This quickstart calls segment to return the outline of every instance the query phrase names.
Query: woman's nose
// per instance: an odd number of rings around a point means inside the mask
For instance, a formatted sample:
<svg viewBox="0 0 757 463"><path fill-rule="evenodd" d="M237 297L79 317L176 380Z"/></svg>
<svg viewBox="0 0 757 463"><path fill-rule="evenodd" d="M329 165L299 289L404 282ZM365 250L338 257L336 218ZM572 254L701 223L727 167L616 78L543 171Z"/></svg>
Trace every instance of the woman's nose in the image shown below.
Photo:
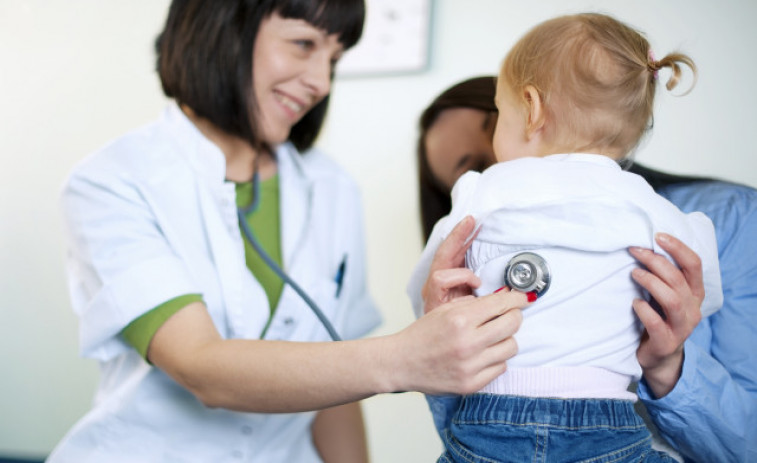
<svg viewBox="0 0 757 463"><path fill-rule="evenodd" d="M313 59L305 74L304 79L305 83L311 90L315 99L319 100L325 97L330 92L333 70L332 62L330 57L319 57Z"/></svg>

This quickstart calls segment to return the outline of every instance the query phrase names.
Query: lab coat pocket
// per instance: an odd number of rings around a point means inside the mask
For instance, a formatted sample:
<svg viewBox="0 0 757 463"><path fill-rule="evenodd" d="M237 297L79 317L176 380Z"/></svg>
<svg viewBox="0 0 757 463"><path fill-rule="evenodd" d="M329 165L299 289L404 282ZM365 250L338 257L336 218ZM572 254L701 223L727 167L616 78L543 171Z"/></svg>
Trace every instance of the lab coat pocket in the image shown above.
<svg viewBox="0 0 757 463"><path fill-rule="evenodd" d="M273 319L270 324L265 339L298 341L303 342L326 341L331 339L328 332L324 327L315 311L305 300L307 298L323 316L326 321L338 328L341 324L337 317L339 313L336 294L337 286L335 282L327 279L319 279L314 282L303 287L305 294L304 298L292 287L286 286L280 300Z"/></svg>
<svg viewBox="0 0 757 463"><path fill-rule="evenodd" d="M305 304L307 309L310 313L313 324L311 335L314 339L323 340L332 340L332 336L329 333L329 328L333 330L335 334L340 335L339 330L342 325L340 310L339 311L340 301L339 295L340 285L333 280L324 278L319 280L317 287L312 293L312 297L316 305L316 309L320 310L320 318L315 309ZM331 325L328 329L326 325Z"/></svg>

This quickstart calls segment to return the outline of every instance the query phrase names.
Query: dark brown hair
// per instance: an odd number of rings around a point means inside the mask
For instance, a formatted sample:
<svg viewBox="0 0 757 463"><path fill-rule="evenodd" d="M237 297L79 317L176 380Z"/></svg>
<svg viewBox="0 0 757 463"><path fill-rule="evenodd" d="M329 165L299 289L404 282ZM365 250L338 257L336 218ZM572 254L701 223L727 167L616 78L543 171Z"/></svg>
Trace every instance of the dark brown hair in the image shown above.
<svg viewBox="0 0 757 463"><path fill-rule="evenodd" d="M420 132L417 148L417 157L422 228L424 240L427 240L435 223L450 211L451 205L450 192L432 173L428 162L425 144L426 134L444 110L455 108L468 108L475 109L490 113L496 113L497 109L494 102L496 90L496 76L482 76L465 80L454 85L441 93L432 102L423 112L420 118Z"/></svg>
<svg viewBox="0 0 757 463"><path fill-rule="evenodd" d="M257 106L252 89L253 49L261 22L275 12L285 18L302 19L330 34L338 34L340 43L347 49L358 41L362 33L365 11L364 0L172 0L164 28L156 40L157 68L165 95L189 107L199 116L207 119L223 131L247 140L254 147L262 146L254 121ZM328 96L304 116L292 129L289 139L301 151L310 147L320 131L328 106Z"/></svg>

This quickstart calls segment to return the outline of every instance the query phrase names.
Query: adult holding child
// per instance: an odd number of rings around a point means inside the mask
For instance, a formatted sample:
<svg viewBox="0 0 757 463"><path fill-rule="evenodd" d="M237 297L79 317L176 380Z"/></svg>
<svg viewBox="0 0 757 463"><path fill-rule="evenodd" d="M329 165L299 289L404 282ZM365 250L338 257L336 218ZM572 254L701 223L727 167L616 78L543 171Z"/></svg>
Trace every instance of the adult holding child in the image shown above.
<svg viewBox="0 0 757 463"><path fill-rule="evenodd" d="M174 100L159 120L113 141L78 165L65 183L62 199L69 244L68 273L74 309L80 319L81 354L99 361L103 375L92 410L75 425L50 456L49 462L143 461L356 462L368 460L358 401L377 393L410 390L465 393L477 389L500 373L513 352L510 336L517 327L519 308L527 304L525 296L516 293L450 303L397 334L353 341L376 326L380 319L366 290L360 197L352 180L320 151L310 149L324 120L336 61L361 36L365 9L363 0L216 0L174 0L156 46L158 70L165 94ZM320 308L321 319L299 293L270 265L283 268ZM463 228L440 255L446 260L469 231ZM348 341L327 342L338 333Z"/></svg>
<svg viewBox="0 0 757 463"><path fill-rule="evenodd" d="M755 456L755 444L748 431L755 428L757 355L752 347L757 336L756 294L751 283L757 280L757 264L745 257L755 254L755 246L750 239L757 227L757 191L747 187L704 179L667 175L636 166L636 170L647 178L657 191L687 212L701 209L713 220L717 234L725 301L722 309L696 325L700 312L699 303L691 303L690 295L703 291L694 256L673 238L664 247L681 265L683 273L658 260L663 267L651 266L647 254L640 260L667 283L649 291L661 304L668 318L655 317L649 310L642 320L648 329L637 353L645 373L639 394L666 438L689 461L750 461ZM418 146L421 208L424 237L428 238L433 224L450 210L449 190L462 172L481 163L487 166L494 162L493 149L485 144L492 137L494 113L495 82L493 77L479 77L455 85L438 96L421 116L421 135ZM664 359L660 368L648 368L651 358ZM639 282L645 286L656 279L644 273ZM650 71L656 71L662 62L649 58ZM445 281L461 281L459 274L456 280L448 271ZM656 272L667 266L663 274Z"/></svg>

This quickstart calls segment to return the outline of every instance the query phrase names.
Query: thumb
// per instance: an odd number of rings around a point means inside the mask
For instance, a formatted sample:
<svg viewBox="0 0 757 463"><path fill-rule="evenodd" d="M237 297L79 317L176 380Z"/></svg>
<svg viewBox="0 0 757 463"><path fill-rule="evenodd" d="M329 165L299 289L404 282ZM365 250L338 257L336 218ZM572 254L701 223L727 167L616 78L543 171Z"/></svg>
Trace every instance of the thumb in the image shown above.
<svg viewBox="0 0 757 463"><path fill-rule="evenodd" d="M471 244L474 237L476 222L472 216L465 216L453 229L445 239L438 247L431 265L431 272L438 270L463 267L465 254Z"/></svg>

